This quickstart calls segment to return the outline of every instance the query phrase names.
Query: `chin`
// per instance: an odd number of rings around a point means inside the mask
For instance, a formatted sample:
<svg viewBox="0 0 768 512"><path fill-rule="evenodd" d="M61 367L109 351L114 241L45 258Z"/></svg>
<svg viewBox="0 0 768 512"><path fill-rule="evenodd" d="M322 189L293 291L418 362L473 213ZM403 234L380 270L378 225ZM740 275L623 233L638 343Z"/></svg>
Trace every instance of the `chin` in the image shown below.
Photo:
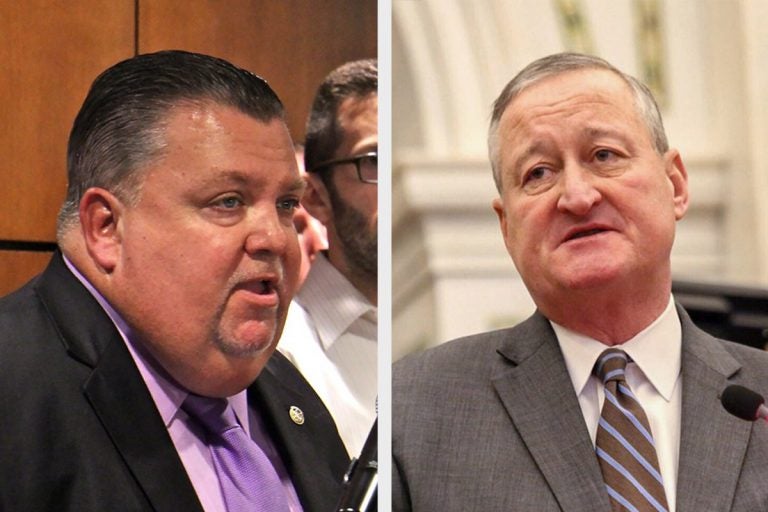
<svg viewBox="0 0 768 512"><path fill-rule="evenodd" d="M250 320L238 324L235 328L231 329L222 328L216 337L215 342L221 352L228 356L247 358L252 358L264 355L268 357L275 349L279 334L274 321Z"/></svg>
<svg viewBox="0 0 768 512"><path fill-rule="evenodd" d="M276 346L272 339L266 340L259 338L254 340L242 339L235 340L231 339L220 338L216 341L216 345L221 353L230 358L251 359L263 357L266 359L271 356Z"/></svg>
<svg viewBox="0 0 768 512"><path fill-rule="evenodd" d="M574 290L587 290L601 287L607 285L615 284L621 277L624 273L622 267L601 265L588 268L571 269L560 273L560 276L555 276L555 280L560 283L564 288Z"/></svg>

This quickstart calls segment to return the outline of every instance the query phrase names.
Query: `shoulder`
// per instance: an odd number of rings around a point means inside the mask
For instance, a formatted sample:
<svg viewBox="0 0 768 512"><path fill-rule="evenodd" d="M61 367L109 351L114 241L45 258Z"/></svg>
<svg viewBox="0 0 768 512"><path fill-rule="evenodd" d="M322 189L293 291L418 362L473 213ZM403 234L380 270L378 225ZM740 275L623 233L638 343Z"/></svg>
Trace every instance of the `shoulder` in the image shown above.
<svg viewBox="0 0 768 512"><path fill-rule="evenodd" d="M419 353L411 354L393 364L393 383L419 378L430 378L433 374L440 375L462 373L480 368L487 364L489 360L495 358L496 351L502 341L510 335L511 328L472 335L449 341Z"/></svg>
<svg viewBox="0 0 768 512"><path fill-rule="evenodd" d="M549 323L541 314L537 313L516 326L467 336L444 343L420 353L407 356L393 365L393 390L405 390L417 385L429 385L437 381L448 381L452 382L476 380L488 381L497 369L523 361L537 350L546 339L556 339Z"/></svg>
<svg viewBox="0 0 768 512"><path fill-rule="evenodd" d="M40 306L40 302L37 298L34 289L36 283L39 278L39 276L21 288L10 294L0 298L0 322L6 323L21 322L25 320L28 313L41 311ZM1 332L7 332L5 329Z"/></svg>
<svg viewBox="0 0 768 512"><path fill-rule="evenodd" d="M751 382L761 388L761 393L768 392L768 352L741 344L725 340L718 339L718 341L727 353L728 352L740 365L740 369L737 375L739 379L745 382Z"/></svg>
<svg viewBox="0 0 768 512"><path fill-rule="evenodd" d="M768 352L734 342L712 336L695 325L683 308L677 307L682 329L684 359L686 357L697 360L722 374L729 377L742 368L746 370L762 370L768 379Z"/></svg>
<svg viewBox="0 0 768 512"><path fill-rule="evenodd" d="M14 293L0 299L0 367L5 378L16 371L19 367L31 362L43 363L54 355L49 353L51 347L49 342L57 340L57 333L55 327L51 322L44 306L35 293L33 281ZM5 368L6 364L11 366Z"/></svg>
<svg viewBox="0 0 768 512"><path fill-rule="evenodd" d="M492 377L509 368L511 363L501 352L517 340L515 327L473 335L450 341L420 353L408 356L394 364L392 374L392 395L393 429L420 418L432 418L428 421L437 420L436 416L443 416L447 420L470 400L476 403L496 400Z"/></svg>
<svg viewBox="0 0 768 512"><path fill-rule="evenodd" d="M768 352L738 343L714 337L694 325L686 313L679 309L683 336L683 372L686 379L701 380L703 375L712 372L724 380L722 386L727 383L743 385L752 388L762 394L768 392Z"/></svg>

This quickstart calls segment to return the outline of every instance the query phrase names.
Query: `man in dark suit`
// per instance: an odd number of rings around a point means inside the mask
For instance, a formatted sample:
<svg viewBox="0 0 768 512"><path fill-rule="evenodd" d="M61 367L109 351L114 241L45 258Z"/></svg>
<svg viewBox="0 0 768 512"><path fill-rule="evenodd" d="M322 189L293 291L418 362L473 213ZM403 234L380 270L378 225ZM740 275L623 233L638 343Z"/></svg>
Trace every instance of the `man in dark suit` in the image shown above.
<svg viewBox="0 0 768 512"><path fill-rule="evenodd" d="M140 56L116 64L96 79L75 121L68 146L69 191L59 217L57 252L46 270L25 287L0 301L0 481L0 511L233 511L237 502L251 510L330 510L336 502L348 460L330 415L300 374L275 349L298 277L299 250L292 217L303 191L280 101L264 80L217 58L173 50ZM193 403L223 409L233 420L224 434L214 430ZM268 485L272 489L265 498L251 496Z"/></svg>
<svg viewBox="0 0 768 512"><path fill-rule="evenodd" d="M396 363L393 373L393 509L397 511L464 510L608 511L613 510L739 511L768 510L767 472L762 466L768 451L768 429L732 417L719 405L718 396L729 383L740 383L764 393L768 388L768 356L762 352L714 338L697 329L671 296L670 255L676 224L688 207L687 173L678 152L668 147L659 111L648 88L599 58L561 53L535 61L513 78L495 102L489 135L489 153L500 198L493 200L505 244L538 309L532 317L516 327L463 338ZM609 372L600 371L612 362L624 362Z"/></svg>

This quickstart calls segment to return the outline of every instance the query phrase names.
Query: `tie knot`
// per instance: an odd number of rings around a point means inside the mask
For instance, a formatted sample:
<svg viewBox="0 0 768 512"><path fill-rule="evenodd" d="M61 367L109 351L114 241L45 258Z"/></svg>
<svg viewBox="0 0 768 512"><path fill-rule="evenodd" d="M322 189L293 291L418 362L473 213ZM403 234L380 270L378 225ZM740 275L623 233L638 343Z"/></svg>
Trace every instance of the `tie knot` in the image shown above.
<svg viewBox="0 0 768 512"><path fill-rule="evenodd" d="M603 351L596 361L593 373L605 384L610 381L625 381L625 370L628 360L627 354L623 350L612 348Z"/></svg>
<svg viewBox="0 0 768 512"><path fill-rule="evenodd" d="M227 400L223 398L212 398L189 394L182 405L182 409L190 416L196 420L208 431L214 434L219 435L231 428L239 426L236 417L232 408Z"/></svg>

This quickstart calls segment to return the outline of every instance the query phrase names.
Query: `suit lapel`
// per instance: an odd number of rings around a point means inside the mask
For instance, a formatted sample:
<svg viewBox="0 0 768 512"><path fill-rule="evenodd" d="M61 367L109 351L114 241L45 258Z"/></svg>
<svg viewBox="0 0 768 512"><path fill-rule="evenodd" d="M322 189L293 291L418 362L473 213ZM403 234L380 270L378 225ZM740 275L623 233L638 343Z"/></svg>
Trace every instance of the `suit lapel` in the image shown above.
<svg viewBox="0 0 768 512"><path fill-rule="evenodd" d="M332 510L340 495L342 478L349 462L345 455L345 449L334 427L333 420L318 398L298 372L282 354L275 352L265 368L249 390L249 403L261 417L268 429L272 440L279 451L305 512ZM290 409L297 406L303 413L303 423L299 424L291 418Z"/></svg>
<svg viewBox="0 0 768 512"><path fill-rule="evenodd" d="M597 460L583 416L554 333L545 318L537 314L513 330L513 337L498 351L515 366L501 370L493 380L493 384L517 430L551 489L563 511L573 510L609 511L610 507Z"/></svg>
<svg viewBox="0 0 768 512"><path fill-rule="evenodd" d="M104 351L97 366L85 385L84 392L120 454L155 510L159 512L175 512L179 510L203 512L197 496L152 399L122 340L117 338Z"/></svg>
<svg viewBox="0 0 768 512"><path fill-rule="evenodd" d="M70 356L94 369L82 388L85 398L90 403L112 442L154 509L159 512L185 510L202 512L201 506L152 399L123 341L109 318L91 295L65 266L60 254L56 253L35 289L61 334L62 342Z"/></svg>
<svg viewBox="0 0 768 512"><path fill-rule="evenodd" d="M684 311L680 310L680 316L683 329L683 346L682 361L683 383L681 434L677 490L677 512L690 512L704 510L729 510L735 491L741 466L746 452L752 425L725 412L717 398L728 384L728 380L741 366L722 346L719 342L694 326Z"/></svg>

